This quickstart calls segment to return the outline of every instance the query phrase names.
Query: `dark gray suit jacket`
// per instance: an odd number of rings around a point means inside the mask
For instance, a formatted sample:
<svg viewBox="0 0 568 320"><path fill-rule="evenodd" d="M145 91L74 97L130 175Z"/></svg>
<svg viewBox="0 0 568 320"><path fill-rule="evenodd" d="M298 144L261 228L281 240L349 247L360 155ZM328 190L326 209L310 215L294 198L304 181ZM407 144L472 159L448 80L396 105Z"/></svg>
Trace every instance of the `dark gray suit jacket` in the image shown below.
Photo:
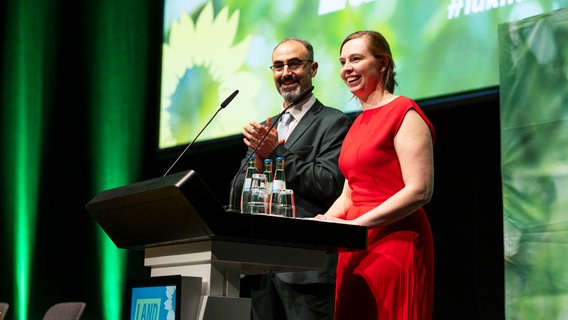
<svg viewBox="0 0 568 320"><path fill-rule="evenodd" d="M309 109L296 126L284 144L277 147L270 156L274 162L276 157L285 157L286 188L294 190L297 217L311 217L326 211L340 194L343 187L344 178L338 167L338 158L343 140L352 123L351 118L339 110L323 105L317 98L315 104ZM326 270L288 273L278 273L278 277L287 282L300 284L309 283L334 283L335 277L336 255L329 255ZM236 177L234 194L239 197L241 192L245 174L244 170ZM253 150L249 148L241 166ZM277 117L270 118L274 122Z"/></svg>

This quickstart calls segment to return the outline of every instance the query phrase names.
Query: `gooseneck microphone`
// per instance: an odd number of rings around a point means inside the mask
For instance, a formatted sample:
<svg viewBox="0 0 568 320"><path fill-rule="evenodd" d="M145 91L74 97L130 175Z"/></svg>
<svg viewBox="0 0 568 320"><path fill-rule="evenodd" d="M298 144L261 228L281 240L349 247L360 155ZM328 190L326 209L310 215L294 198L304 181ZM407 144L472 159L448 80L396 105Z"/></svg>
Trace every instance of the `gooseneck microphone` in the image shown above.
<svg viewBox="0 0 568 320"><path fill-rule="evenodd" d="M201 130L191 142L186 147L172 164L169 168L164 174L163 176L166 176L190 147L197 139L201 134L204 130L211 122L214 119L221 109L225 108L235 97L239 92L239 90L236 90L220 104L220 106L215 113Z"/></svg>
<svg viewBox="0 0 568 320"><path fill-rule="evenodd" d="M242 172L244 168L248 163L250 159L258 149L259 147L266 138L270 132L278 122L283 115L292 107L300 102L309 94L314 90L314 86L311 86L300 93L278 116L269 128L267 132L257 144L255 148L250 153L247 157L243 164L240 168L235 176L231 185L230 193L229 198L229 205L226 211L234 212L238 212L241 210L237 209L236 200L234 193L235 185L237 178Z"/></svg>
<svg viewBox="0 0 568 320"><path fill-rule="evenodd" d="M239 92L239 90L236 90L220 104L220 108L217 112L221 109L225 108L235 97ZM215 113L214 117L216 115Z"/></svg>

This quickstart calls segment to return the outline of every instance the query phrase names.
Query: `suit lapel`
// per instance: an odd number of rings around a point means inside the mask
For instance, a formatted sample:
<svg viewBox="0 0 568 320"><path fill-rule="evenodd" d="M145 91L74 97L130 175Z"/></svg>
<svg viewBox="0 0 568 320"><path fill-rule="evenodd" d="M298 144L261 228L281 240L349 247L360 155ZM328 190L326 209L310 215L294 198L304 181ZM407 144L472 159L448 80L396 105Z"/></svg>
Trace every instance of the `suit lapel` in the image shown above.
<svg viewBox="0 0 568 320"><path fill-rule="evenodd" d="M284 145L289 148L295 144L297 140L301 137L308 128L310 128L311 124L315 121L317 113L321 111L323 105L317 100L316 101L313 106L309 109L296 126L286 141Z"/></svg>

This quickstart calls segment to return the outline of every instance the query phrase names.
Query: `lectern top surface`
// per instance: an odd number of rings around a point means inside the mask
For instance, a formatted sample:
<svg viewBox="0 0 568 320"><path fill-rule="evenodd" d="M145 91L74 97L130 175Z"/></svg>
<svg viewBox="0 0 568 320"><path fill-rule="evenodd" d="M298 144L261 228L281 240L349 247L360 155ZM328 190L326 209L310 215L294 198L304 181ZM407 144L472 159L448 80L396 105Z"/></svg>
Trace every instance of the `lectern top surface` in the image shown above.
<svg viewBox="0 0 568 320"><path fill-rule="evenodd" d="M167 176L144 181L121 187L102 191L86 205L87 209L115 244L118 248L137 249L170 243L201 241L205 239L223 239L235 241L303 247L325 248L329 251L336 251L342 249L365 249L367 244L367 228L363 227L305 219L298 219L266 215L247 215L234 212L225 211L217 199L195 171L190 170Z"/></svg>

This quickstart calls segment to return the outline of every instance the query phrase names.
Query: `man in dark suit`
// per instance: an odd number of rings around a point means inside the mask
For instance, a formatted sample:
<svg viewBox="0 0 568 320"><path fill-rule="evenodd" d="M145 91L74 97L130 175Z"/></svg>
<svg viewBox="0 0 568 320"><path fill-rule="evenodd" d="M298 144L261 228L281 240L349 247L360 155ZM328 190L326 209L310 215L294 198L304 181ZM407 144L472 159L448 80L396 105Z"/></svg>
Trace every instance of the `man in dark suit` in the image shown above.
<svg viewBox="0 0 568 320"><path fill-rule="evenodd" d="M297 217L313 217L317 214L325 212L341 192L344 179L338 167L337 161L344 137L352 123L351 119L339 110L325 106L310 93L301 101L286 111L293 117L285 136L278 137L277 123L269 133L268 131L277 117L268 118L262 123L252 122L243 129L244 143L249 147L242 166L252 151L257 147L255 165L257 172L262 172L264 158L285 157L286 188L294 190ZM274 319L300 320L307 319L333 319L333 311L337 255L329 253L325 270L281 273L274 275L247 276L243 278L250 287L253 319L269 320ZM304 91L312 86L312 79L317 73L318 64L314 59L313 46L305 40L294 38L289 38L280 42L273 51L271 67L276 87L283 99L282 111ZM240 194L244 178L244 172L240 172L233 185L237 187L235 194ZM259 147L258 144L266 134L266 137Z"/></svg>

